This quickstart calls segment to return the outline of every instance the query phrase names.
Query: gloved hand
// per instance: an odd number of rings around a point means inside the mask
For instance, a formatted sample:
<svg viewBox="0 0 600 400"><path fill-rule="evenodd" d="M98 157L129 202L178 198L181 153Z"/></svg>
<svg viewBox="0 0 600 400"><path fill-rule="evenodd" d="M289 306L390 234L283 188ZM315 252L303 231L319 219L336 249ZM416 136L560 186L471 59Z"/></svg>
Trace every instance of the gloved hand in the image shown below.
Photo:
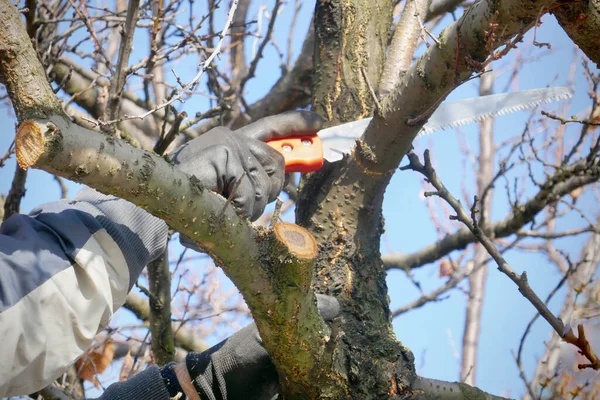
<svg viewBox="0 0 600 400"><path fill-rule="evenodd" d="M256 326L252 323L217 345L202 353L189 353L186 359L188 372L201 399L220 400L234 400L238 399L253 400L270 400L279 392L279 384L277 372L268 354L264 348ZM324 320L331 320L339 314L340 308L336 298L329 296L316 294L317 304L320 313Z"/></svg>
<svg viewBox="0 0 600 400"><path fill-rule="evenodd" d="M285 177L283 155L263 142L273 139L302 134L315 134L321 127L324 121L318 114L308 111L293 111L261 119L234 132L224 127L215 128L176 149L167 157L182 171L196 176L203 186L228 198L237 182L245 171L247 175L241 181L232 198L233 205L245 216L254 221L259 218L268 203L275 200L282 189Z"/></svg>

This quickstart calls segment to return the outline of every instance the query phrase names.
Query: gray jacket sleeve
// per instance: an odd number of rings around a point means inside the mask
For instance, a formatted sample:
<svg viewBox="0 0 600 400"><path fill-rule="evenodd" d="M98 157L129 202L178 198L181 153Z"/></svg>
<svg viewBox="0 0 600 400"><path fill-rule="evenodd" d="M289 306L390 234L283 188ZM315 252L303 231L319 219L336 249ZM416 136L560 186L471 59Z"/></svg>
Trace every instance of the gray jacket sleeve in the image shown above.
<svg viewBox="0 0 600 400"><path fill-rule="evenodd" d="M95 335L107 325L112 315L125 301L125 297L146 264L157 257L165 249L168 231L164 222L125 200L103 195L91 189L84 189L73 199L46 204L32 211L30 215L13 215L0 226L0 358L0 398L31 393L41 389L58 377L91 345ZM149 378L155 370L144 375Z"/></svg>

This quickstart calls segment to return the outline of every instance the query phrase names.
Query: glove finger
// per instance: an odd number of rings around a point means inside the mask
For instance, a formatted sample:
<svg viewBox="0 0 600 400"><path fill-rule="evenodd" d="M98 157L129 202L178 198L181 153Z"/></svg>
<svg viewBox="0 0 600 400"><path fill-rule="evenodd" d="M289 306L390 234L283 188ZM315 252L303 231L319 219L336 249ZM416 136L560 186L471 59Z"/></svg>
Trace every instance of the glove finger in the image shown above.
<svg viewBox="0 0 600 400"><path fill-rule="evenodd" d="M323 118L318 114L311 111L291 111L263 118L253 123L239 129L236 132L247 136L257 140L264 141L296 135L307 134L314 134L321 128L324 122Z"/></svg>
<svg viewBox="0 0 600 400"><path fill-rule="evenodd" d="M275 200L281 191L283 187L285 179L285 161L281 153L269 146L261 142L253 141L248 147L250 151L263 168L270 182L268 191L264 192L267 202L271 202Z"/></svg>
<svg viewBox="0 0 600 400"><path fill-rule="evenodd" d="M253 156L249 156L251 164L245 166L254 189L254 203L252 211L249 215L251 220L254 221L260 217L268 203L272 185L270 178L260 162Z"/></svg>
<svg viewBox="0 0 600 400"><path fill-rule="evenodd" d="M225 198L231 197L231 201L236 208L247 218L251 218L253 214L255 199L255 189L253 183L253 181L250 176L244 176L244 170L240 159L229 161L227 166L226 175L227 182L223 193L222 193ZM235 193L233 193L234 187L235 189ZM238 181L239 183L236 188Z"/></svg>

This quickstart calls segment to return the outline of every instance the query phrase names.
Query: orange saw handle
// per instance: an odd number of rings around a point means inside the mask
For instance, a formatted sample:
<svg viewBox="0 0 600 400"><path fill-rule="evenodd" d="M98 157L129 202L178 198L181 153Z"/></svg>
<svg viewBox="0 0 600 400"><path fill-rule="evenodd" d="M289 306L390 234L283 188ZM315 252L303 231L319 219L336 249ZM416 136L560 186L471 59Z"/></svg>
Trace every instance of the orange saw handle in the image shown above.
<svg viewBox="0 0 600 400"><path fill-rule="evenodd" d="M317 171L321 168L324 162L323 157L323 147L319 135L305 135L271 140L266 143L283 155L285 160L285 173L298 172L305 173Z"/></svg>

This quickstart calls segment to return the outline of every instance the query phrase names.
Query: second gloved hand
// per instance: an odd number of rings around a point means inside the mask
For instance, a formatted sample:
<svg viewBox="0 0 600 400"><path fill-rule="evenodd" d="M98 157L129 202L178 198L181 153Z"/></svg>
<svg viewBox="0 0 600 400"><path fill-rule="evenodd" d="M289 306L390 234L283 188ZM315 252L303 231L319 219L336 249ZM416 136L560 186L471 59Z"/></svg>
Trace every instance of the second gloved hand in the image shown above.
<svg viewBox="0 0 600 400"><path fill-rule="evenodd" d="M268 140L302 134L315 134L321 127L324 121L318 114L307 111L295 111L264 118L236 131L232 131L224 127L218 127L181 146L167 157L184 172L196 176L203 187L220 194L226 198L230 197L234 187L240 179L240 183L232 197L232 202L239 212L253 221L259 218L268 203L275 200L282 189L285 177L284 158L280 153L264 143Z"/></svg>

